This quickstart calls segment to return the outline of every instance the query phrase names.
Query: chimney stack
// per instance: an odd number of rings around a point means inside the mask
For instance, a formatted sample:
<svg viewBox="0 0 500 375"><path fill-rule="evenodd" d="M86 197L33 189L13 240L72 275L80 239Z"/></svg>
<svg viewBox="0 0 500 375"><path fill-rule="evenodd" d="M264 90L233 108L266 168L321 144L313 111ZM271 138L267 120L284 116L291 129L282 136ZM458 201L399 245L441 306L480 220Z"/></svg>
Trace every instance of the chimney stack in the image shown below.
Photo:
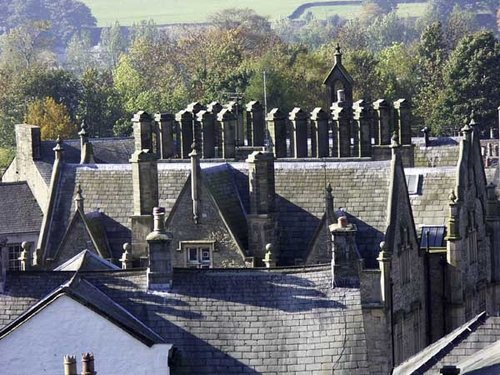
<svg viewBox="0 0 500 375"><path fill-rule="evenodd" d="M276 247L276 231L275 204L275 187L274 164L274 157L271 152L259 151L255 151L247 158L250 194L250 212L248 216L249 251L257 259L264 259L266 245L271 244L275 258L279 251Z"/></svg>
<svg viewBox="0 0 500 375"><path fill-rule="evenodd" d="M153 211L154 224L153 231L145 238L148 243L149 263L147 272L148 278L148 288L154 290L166 290L171 286L172 278L172 265L171 242L173 237L171 233L166 232L165 227L165 209L161 207L155 207Z"/></svg>
<svg viewBox="0 0 500 375"><path fill-rule="evenodd" d="M75 356L71 356L67 355L69 356L64 356L64 375L78 375L77 370L76 362L76 358Z"/></svg>
<svg viewBox="0 0 500 375"><path fill-rule="evenodd" d="M94 355L91 353L84 353L82 356L82 374L80 375L96 375L95 369L94 366Z"/></svg>
<svg viewBox="0 0 500 375"><path fill-rule="evenodd" d="M356 225L349 223L346 215L337 217L337 223L332 224L328 227L332 236L332 273L333 277L332 284L335 286L346 282L350 283L350 282L359 278L359 262L361 258L359 254L355 240L357 229Z"/></svg>
<svg viewBox="0 0 500 375"><path fill-rule="evenodd" d="M173 139L174 135L174 115L167 113L156 113L154 119L157 124L159 137L158 143L159 151L159 159L168 159L174 156L175 152Z"/></svg>
<svg viewBox="0 0 500 375"><path fill-rule="evenodd" d="M135 144L135 152L145 150L150 153L153 153L152 136L152 118L146 111L140 111L135 113L132 119L133 127L133 133Z"/></svg>

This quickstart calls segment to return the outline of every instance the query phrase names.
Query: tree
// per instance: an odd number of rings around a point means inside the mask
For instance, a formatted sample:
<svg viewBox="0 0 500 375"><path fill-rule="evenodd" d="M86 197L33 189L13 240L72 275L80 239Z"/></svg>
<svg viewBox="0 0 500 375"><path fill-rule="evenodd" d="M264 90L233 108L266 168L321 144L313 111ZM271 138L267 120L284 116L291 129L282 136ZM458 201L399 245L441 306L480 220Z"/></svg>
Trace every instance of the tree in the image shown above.
<svg viewBox="0 0 500 375"><path fill-rule="evenodd" d="M83 31L80 33L75 33L69 42L66 51L66 58L65 67L75 74L79 76L89 69L97 67L98 63L92 49L90 36L88 32Z"/></svg>
<svg viewBox="0 0 500 375"><path fill-rule="evenodd" d="M115 22L113 25L107 28L103 28L101 34L101 47L103 54L102 58L105 65L112 68L116 67L118 63L120 57L126 50L128 46L128 42L124 35L121 27L119 23Z"/></svg>
<svg viewBox="0 0 500 375"><path fill-rule="evenodd" d="M500 101L500 45L491 32L479 32L463 38L451 54L444 71L444 84L446 88L443 107L440 118L436 119L436 124L443 133L451 133L461 127L474 109L476 117L485 129L496 125L497 108Z"/></svg>
<svg viewBox="0 0 500 375"><path fill-rule="evenodd" d="M125 116L122 103L118 93L114 87L112 75L110 71L101 71L94 68L86 70L81 79L82 93L78 113L79 120L83 120L88 125L91 136L96 137L111 136L113 133L113 127L116 122Z"/></svg>
<svg viewBox="0 0 500 375"><path fill-rule="evenodd" d="M379 51L394 44L402 43L407 44L416 39L417 35L412 25L408 24L406 20L397 16L396 12L392 12L377 18L366 27L366 32L369 48L373 51Z"/></svg>
<svg viewBox="0 0 500 375"><path fill-rule="evenodd" d="M58 46L65 47L73 35L80 33L85 28L96 26L96 20L91 11L85 4L79 1L71 0L45 0L44 2L49 14L51 26L51 30Z"/></svg>
<svg viewBox="0 0 500 375"><path fill-rule="evenodd" d="M444 85L443 70L447 60L447 50L443 29L440 22L434 22L426 27L421 35L420 41L417 47L417 53L418 61L416 73L419 84L417 90L414 101L414 113L424 125L430 127L436 117L441 110L440 105L442 105L442 93ZM432 130L436 132L437 128Z"/></svg>
<svg viewBox="0 0 500 375"><path fill-rule="evenodd" d="M413 57L415 53L414 49L410 46L401 43L395 44L381 51L378 57L377 71L380 77L380 83L384 91L383 96L389 100L395 100L401 98L412 99L415 93L415 88L417 85L416 78L414 73L417 67L416 62Z"/></svg>
<svg viewBox="0 0 500 375"><path fill-rule="evenodd" d="M383 96L383 90L381 86L381 78L378 71L378 60L376 54L370 51L364 50L353 50L346 54L345 58L344 65L349 72L355 82L353 96L354 100L363 99L371 102L380 98Z"/></svg>
<svg viewBox="0 0 500 375"><path fill-rule="evenodd" d="M0 7L0 31L2 26L7 31L21 26L25 26L35 22L45 21L50 25L48 32L53 40L54 44L59 47L65 47L67 43L74 33L80 32L85 27L92 27L96 25L96 20L92 15L90 10L86 5L79 1L73 0L2 0Z"/></svg>
<svg viewBox="0 0 500 375"><path fill-rule="evenodd" d="M40 126L42 139L56 139L59 135L64 139L71 138L76 136L76 127L72 122L68 112L65 106L56 102L53 98L47 97L42 99L38 99L29 104L25 119L25 123L34 124Z"/></svg>
<svg viewBox="0 0 500 375"><path fill-rule="evenodd" d="M55 58L49 51L51 45L47 35L49 28L48 22L44 21L38 21L14 28L0 37L0 66L8 67L14 71L19 70L29 69L36 65L53 65Z"/></svg>

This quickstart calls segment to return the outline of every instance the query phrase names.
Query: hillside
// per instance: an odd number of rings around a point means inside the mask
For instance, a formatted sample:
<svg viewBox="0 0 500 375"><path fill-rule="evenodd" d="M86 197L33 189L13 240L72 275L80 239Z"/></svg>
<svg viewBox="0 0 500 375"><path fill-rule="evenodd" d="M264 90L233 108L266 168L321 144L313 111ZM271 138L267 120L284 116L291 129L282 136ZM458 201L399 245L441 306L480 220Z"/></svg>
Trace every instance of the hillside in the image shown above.
<svg viewBox="0 0 500 375"><path fill-rule="evenodd" d="M120 7L115 0L80 0L91 8L93 14L97 19L99 26L106 26L118 21L123 25L130 25L143 19L152 19L158 24L193 23L199 23L206 22L208 16L214 12L229 8L242 8L241 1L235 0L120 0ZM307 2L303 0L280 0L276 1L260 0L253 0L249 5L259 14L275 19L289 16L301 5ZM339 6L324 5L326 6L308 8L316 17L321 18L336 14L348 18L355 16L360 8L360 1L339 0ZM408 8L408 4L403 4L398 11L403 16L418 16L423 8L424 3L417 3ZM314 3L332 3L332 1L320 0ZM345 5L351 1L353 5Z"/></svg>

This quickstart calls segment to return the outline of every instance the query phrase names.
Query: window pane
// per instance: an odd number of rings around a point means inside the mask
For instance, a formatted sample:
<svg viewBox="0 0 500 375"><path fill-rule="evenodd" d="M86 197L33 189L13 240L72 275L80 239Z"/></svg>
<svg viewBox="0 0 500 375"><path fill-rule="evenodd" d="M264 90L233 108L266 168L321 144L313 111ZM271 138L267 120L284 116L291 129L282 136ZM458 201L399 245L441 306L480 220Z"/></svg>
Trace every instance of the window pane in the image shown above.
<svg viewBox="0 0 500 375"><path fill-rule="evenodd" d="M198 261L198 256L197 249L195 248L189 248L188 251L188 257L189 261L194 262Z"/></svg>

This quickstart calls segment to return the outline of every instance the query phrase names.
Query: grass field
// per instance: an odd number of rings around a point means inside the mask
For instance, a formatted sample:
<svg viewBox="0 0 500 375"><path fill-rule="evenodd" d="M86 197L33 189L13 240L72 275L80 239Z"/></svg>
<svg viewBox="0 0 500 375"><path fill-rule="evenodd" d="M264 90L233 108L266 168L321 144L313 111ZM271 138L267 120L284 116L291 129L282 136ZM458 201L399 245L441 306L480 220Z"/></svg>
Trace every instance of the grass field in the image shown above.
<svg viewBox="0 0 500 375"><path fill-rule="evenodd" d="M193 23L205 22L208 16L218 11L229 8L251 7L260 15L267 16L271 19L276 19L288 16L300 5L308 0L254 0L243 5L241 1L235 0L119 0L81 0L89 6L97 20L99 26L108 26L117 21L122 25L131 25L140 21L152 19L158 24ZM359 11L360 5L341 5L337 6L314 7L310 9L317 18L322 18L336 14L346 18L354 18ZM422 13L425 3L414 3L412 4L400 4L399 11L401 16L417 16Z"/></svg>
<svg viewBox="0 0 500 375"><path fill-rule="evenodd" d="M93 14L97 19L99 26L106 26L113 23L117 20L123 25L130 25L135 22L145 19L152 19L158 24L183 23L196 23L205 22L208 16L214 12L228 8L241 8L250 7L263 16L268 16L272 18L278 18L287 16L298 6L304 2L304 0L254 0L243 5L241 1L235 0L122 0L118 1L114 0L81 0L91 9Z"/></svg>
<svg viewBox="0 0 500 375"><path fill-rule="evenodd" d="M348 19L355 18L361 9L361 5L342 5L338 6L328 6L314 7L310 9L312 13L316 18L320 19L335 15L338 15L344 18ZM397 13L401 17L418 17L423 15L426 5L425 1L420 3L403 3L398 5Z"/></svg>

